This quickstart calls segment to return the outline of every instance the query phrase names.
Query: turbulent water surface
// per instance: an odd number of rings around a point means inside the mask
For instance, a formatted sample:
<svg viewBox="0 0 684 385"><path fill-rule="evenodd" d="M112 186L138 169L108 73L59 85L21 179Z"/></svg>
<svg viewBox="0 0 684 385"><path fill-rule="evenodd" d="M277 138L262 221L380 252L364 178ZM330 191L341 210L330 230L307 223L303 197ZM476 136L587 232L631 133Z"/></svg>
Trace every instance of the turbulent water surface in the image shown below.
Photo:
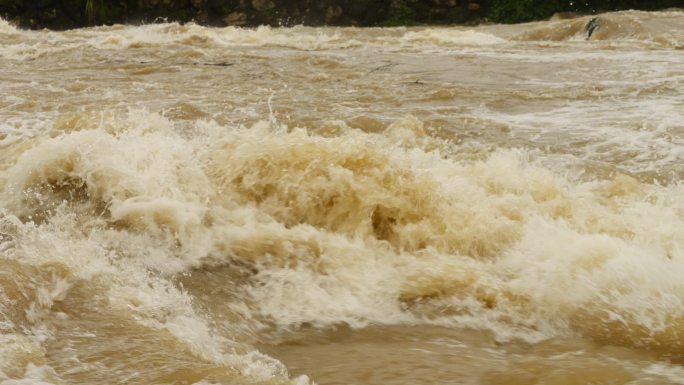
<svg viewBox="0 0 684 385"><path fill-rule="evenodd" d="M0 19L0 384L384 384L519 384L684 384L684 12L674 10L656 13L624 12L598 15L598 27L587 40L585 29L590 17L505 26L358 29L354 28L222 29L173 24L104 27L59 32L18 30Z"/></svg>

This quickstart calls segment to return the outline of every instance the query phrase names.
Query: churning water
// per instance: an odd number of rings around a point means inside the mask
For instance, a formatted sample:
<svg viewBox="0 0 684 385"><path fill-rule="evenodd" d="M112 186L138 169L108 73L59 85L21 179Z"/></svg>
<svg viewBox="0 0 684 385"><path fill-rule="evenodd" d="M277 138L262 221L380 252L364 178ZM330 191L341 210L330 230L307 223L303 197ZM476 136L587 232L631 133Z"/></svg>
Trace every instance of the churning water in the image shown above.
<svg viewBox="0 0 684 385"><path fill-rule="evenodd" d="M601 15L589 40L585 28L591 17L506 26L355 29L351 28L221 29L175 24L101 27L60 32L19 30L0 21L0 384L402 384L554 384L684 384L684 13L676 10L658 13L624 12Z"/></svg>

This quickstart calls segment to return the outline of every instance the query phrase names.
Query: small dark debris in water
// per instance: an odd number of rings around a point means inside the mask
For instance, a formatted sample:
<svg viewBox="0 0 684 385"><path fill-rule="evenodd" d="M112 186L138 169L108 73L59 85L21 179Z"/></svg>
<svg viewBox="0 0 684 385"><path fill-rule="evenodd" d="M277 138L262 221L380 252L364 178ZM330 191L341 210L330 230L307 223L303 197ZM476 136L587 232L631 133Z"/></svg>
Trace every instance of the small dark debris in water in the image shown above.
<svg viewBox="0 0 684 385"><path fill-rule="evenodd" d="M172 65L196 65L215 66L226 67L235 65L235 63L227 62L210 63L204 62L193 62L187 63L189 62L181 63L183 62L179 63L169 63ZM138 61L137 64L160 64L159 62L153 61Z"/></svg>
<svg viewBox="0 0 684 385"><path fill-rule="evenodd" d="M585 27L586 39L587 40L589 40L592 35L596 29L597 30L599 27L599 22L598 18L595 17L590 20Z"/></svg>
<svg viewBox="0 0 684 385"><path fill-rule="evenodd" d="M368 75L378 71L382 71L390 68L396 65L395 63L388 63L374 68L367 73L365 74Z"/></svg>
<svg viewBox="0 0 684 385"><path fill-rule="evenodd" d="M211 66L216 66L225 67L232 66L236 63L222 62L218 62L220 63L202 63L202 65Z"/></svg>

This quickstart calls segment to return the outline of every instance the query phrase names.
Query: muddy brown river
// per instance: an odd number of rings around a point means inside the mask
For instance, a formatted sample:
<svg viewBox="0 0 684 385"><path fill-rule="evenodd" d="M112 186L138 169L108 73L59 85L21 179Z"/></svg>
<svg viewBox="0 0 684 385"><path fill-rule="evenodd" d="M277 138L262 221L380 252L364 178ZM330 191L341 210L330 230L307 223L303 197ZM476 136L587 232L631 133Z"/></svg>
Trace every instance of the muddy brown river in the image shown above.
<svg viewBox="0 0 684 385"><path fill-rule="evenodd" d="M598 15L592 35L586 36L590 16L507 26L382 28L211 28L188 24L119 25L57 32L19 30L0 19L0 385L134 384L334 385L659 385L684 383L684 11L649 12L628 11Z"/></svg>

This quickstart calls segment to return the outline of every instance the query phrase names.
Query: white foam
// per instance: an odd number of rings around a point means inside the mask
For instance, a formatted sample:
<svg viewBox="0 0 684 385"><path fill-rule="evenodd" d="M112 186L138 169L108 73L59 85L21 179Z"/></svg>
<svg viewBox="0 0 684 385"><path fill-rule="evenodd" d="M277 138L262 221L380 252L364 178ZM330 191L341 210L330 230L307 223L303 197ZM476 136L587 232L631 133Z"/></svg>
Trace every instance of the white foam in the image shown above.
<svg viewBox="0 0 684 385"><path fill-rule="evenodd" d="M406 32L401 39L405 43L430 43L441 46L460 45L476 45L474 46L502 44L508 41L492 34L471 30L463 30L452 28L431 28L423 30Z"/></svg>
<svg viewBox="0 0 684 385"><path fill-rule="evenodd" d="M41 366L37 366L31 363L28 363L25 373L22 378L9 378L0 371L0 385L56 385L61 384L54 370L50 367L45 365Z"/></svg>
<svg viewBox="0 0 684 385"><path fill-rule="evenodd" d="M1 18L0 19L0 34L5 34L12 35L17 34L20 32L15 27L5 20Z"/></svg>
<svg viewBox="0 0 684 385"><path fill-rule="evenodd" d="M273 327L282 331L306 325L323 328L342 323L358 328L371 324L441 325L491 330L500 341L521 338L531 341L576 334L619 340L676 350L683 311L684 235L682 186L649 184L627 176L583 182L576 169L546 161L543 154L522 150L486 150L473 161L459 155L463 148L431 136L421 121L409 116L374 134L337 123L335 132L322 135L294 127L280 126L272 114L252 127L232 127L209 121L174 122L155 113L131 109L127 114L74 112L77 118L57 121L56 113L31 113L14 113L0 125L3 167L0 179L1 257L29 266L58 265L69 273L40 285L33 305L27 306L29 340L9 337L7 355L18 358L29 341L38 351L52 335L44 321L53 316L53 305L69 295L75 283L96 281L104 286L108 308L154 331L170 334L197 359L232 368L251 379L287 378L286 367L235 337ZM10 46L17 58L36 58L59 49L113 50L191 47L204 54L213 49L258 47L306 50L372 49L441 50L464 46L473 57L499 56L513 62L571 62L613 60L637 65L626 69L608 65L600 69L608 80L598 82L608 97L613 89L656 87L680 82L677 56L671 51L627 52L553 52L538 59L528 51L492 47L506 42L493 34L456 28L375 30L366 41L356 29L268 28L250 30L162 24L137 27L121 26L56 33L30 32L27 41ZM530 147L547 138L592 139L568 158L577 162L636 151L636 157L611 163L635 173L680 167L683 146L675 131L681 119L679 94L651 97L637 93L631 97L570 102L524 112L496 112L483 107L469 112L488 122L495 121L512 128L511 139L525 134ZM215 292L183 288L177 281L244 267L246 272L239 280L217 279ZM522 86L563 88L592 84L595 79L578 70L572 82L540 74ZM218 326L198 304L203 295L241 321ZM233 111L259 118L259 108L246 101ZM641 130L615 124L618 118L645 122ZM4 381L19 381L24 373L12 374L0 363ZM623 71L635 81L616 80L613 71ZM7 321L2 331L23 326ZM38 381L52 380L28 373ZM7 103L22 103L18 95Z"/></svg>
<svg viewBox="0 0 684 385"><path fill-rule="evenodd" d="M662 377L675 384L684 384L684 369L678 366L666 363L657 363L651 365L647 368L645 370L646 373L657 376Z"/></svg>

